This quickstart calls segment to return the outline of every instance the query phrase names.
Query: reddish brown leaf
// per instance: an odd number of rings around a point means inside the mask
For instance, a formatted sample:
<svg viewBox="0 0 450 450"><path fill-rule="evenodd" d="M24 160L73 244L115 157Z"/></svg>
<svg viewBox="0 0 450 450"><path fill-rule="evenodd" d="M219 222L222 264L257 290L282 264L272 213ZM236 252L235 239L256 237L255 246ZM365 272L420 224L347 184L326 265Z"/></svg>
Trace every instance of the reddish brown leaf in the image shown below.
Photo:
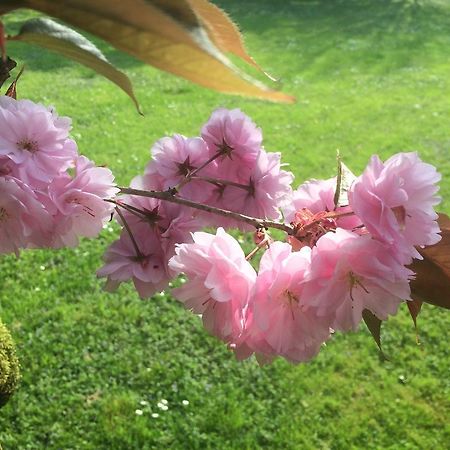
<svg viewBox="0 0 450 450"><path fill-rule="evenodd" d="M411 301L407 301L407 305L415 326L417 329L417 318L421 310L421 309L423 302L419 300L413 300Z"/></svg>
<svg viewBox="0 0 450 450"><path fill-rule="evenodd" d="M450 309L450 218L444 214L439 214L438 222L441 228L442 239L437 244L418 250L422 256L424 260L415 260L410 267L416 274L416 279L411 282L412 298L420 301L425 302L448 309Z"/></svg>
<svg viewBox="0 0 450 450"><path fill-rule="evenodd" d="M381 344L381 320L377 317L368 309L364 309L362 313L362 317L381 352L382 351Z"/></svg>
<svg viewBox="0 0 450 450"><path fill-rule="evenodd" d="M421 310L421 309L423 302L419 300L411 300L413 301L408 301L406 302L408 307L409 312L414 323L416 334L416 341L418 345L419 343L419 339L417 323L417 318Z"/></svg>

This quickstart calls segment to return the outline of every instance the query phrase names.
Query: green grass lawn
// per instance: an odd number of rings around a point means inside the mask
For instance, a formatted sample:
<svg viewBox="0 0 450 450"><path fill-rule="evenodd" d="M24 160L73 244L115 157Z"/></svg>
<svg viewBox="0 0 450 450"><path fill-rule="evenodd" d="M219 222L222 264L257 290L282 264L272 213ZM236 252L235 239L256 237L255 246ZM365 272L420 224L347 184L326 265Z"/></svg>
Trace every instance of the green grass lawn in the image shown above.
<svg viewBox="0 0 450 450"><path fill-rule="evenodd" d="M94 277L106 245L118 235L115 227L105 230L99 240L85 241L76 249L24 252L19 259L9 256L0 258L0 315L16 339L24 377L20 389L0 414L0 441L5 449L247 449L446 449L450 443L449 333L450 317L446 311L425 305L419 321L421 345L416 346L414 330L405 307L384 325L383 342L389 361L382 361L369 334L362 326L358 334L336 335L314 361L295 367L281 360L261 369L253 359L239 364L223 345L205 333L198 318L183 309L167 292L143 302L128 285L112 295L102 292L102 282ZM56 106L59 113L73 117L73 133L81 151L100 164L108 164L123 185L144 168L153 141L174 131L194 136L216 106L240 107L263 128L266 149L281 152L298 179L333 176L336 148L355 172L360 172L373 152L385 157L399 151L418 150L423 159L436 165L443 174L441 211L450 213L450 2L426 0L419 2L376 0L343 1L223 0L219 2L242 27L250 52L265 69L281 78L283 90L298 97L296 105L286 106L217 94L156 70L102 46L109 58L131 76L146 117L138 116L126 95L92 72L39 49L11 43L9 54L28 66L19 86L19 96ZM6 22L13 31L28 14L12 14ZM169 410L161 411L156 404L166 398Z"/></svg>

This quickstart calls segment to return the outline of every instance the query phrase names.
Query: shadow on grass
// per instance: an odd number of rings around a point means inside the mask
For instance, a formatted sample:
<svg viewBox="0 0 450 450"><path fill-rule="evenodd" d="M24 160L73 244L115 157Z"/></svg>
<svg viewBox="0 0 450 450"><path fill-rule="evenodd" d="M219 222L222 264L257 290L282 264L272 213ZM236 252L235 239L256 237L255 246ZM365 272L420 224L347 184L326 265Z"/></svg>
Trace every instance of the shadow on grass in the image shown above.
<svg viewBox="0 0 450 450"><path fill-rule="evenodd" d="M267 48L268 52L275 46L283 45L287 54L296 54L300 57L291 61L292 66L298 65L300 71L317 62L318 58L339 52L340 64L344 65L371 66L374 59L388 58L395 67L407 65L409 60L419 53L426 51L431 41L448 49L450 32L450 4L444 2L438 3L432 0L312 0L270 1L252 0L244 2L237 0L221 0L219 5L229 12L244 32L267 36ZM290 39L286 42L280 42L276 32L281 29L285 31L280 34L284 40L288 29Z"/></svg>

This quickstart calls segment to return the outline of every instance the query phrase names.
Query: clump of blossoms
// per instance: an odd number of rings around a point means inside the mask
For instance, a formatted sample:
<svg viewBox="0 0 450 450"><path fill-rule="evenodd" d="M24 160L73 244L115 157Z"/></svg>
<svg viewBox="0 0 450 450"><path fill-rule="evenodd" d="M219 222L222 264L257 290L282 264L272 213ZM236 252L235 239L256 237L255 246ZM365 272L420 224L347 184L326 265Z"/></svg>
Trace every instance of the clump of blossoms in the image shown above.
<svg viewBox="0 0 450 450"><path fill-rule="evenodd" d="M167 287L170 280L184 269L168 264L177 251L178 245L195 242L195 233L206 227L239 228L243 230L255 229L255 221L282 218L280 206L289 203L292 193L291 184L294 176L281 168L280 153L267 153L262 146L262 132L251 119L239 110L220 109L214 112L197 137L186 137L178 134L160 139L151 148L152 158L141 175L132 180L130 189L121 189L128 194L116 199L117 220L124 226L120 237L105 253L105 265L98 271L98 275L107 278L106 286L107 290L115 290L123 281L131 280L142 298L147 297ZM208 261L216 260L218 265L223 265L220 255L213 258L212 253L205 256ZM223 246L223 256L229 251L230 237ZM215 306L208 318L213 316L221 309ZM248 300L236 299L244 307ZM248 215L247 220L243 220L244 214Z"/></svg>
<svg viewBox="0 0 450 450"><path fill-rule="evenodd" d="M19 253L20 249L40 247L56 248L77 245L80 237L96 237L101 230L103 225L110 217L114 206L104 200L115 196L118 191L114 184L114 178L110 170L103 167L96 167L93 162L78 154L77 145L69 136L71 121L66 117L59 117L54 109L26 100L19 100L6 96L0 96L0 253Z"/></svg>
<svg viewBox="0 0 450 450"><path fill-rule="evenodd" d="M334 330L341 331L357 330L366 309L382 321L396 313L400 303L411 299L410 282L415 274L406 266L421 256L415 248L435 244L440 238L434 207L439 201L437 182L441 179L434 167L421 161L416 153L400 153L383 162L375 155L361 176L351 178L342 164L339 178L307 181L296 190L292 190L293 175L282 168L279 153L267 153L263 146L262 133L251 119L239 110L217 109L195 138L177 134L160 139L151 149L151 159L143 173L132 181L130 188L121 188L123 195L115 199L116 218L123 227L120 238L105 253L105 264L97 274L107 278L106 288L113 291L124 281L132 280L141 297L147 297L167 287L170 280L180 273L185 275L184 283L172 293L188 309L201 316L206 329L229 346L240 360L255 354L260 363L267 363L280 356L294 363L306 361L315 356ZM254 232L255 249L246 256L235 238L226 231L234 228ZM270 227L286 232L285 242L274 241L269 234ZM257 272L249 261L259 251L264 252ZM203 232L204 227L217 227L216 233Z"/></svg>
<svg viewBox="0 0 450 450"><path fill-rule="evenodd" d="M120 236L106 251L98 276L106 278L105 289L115 291L122 282L131 281L143 299L165 289L180 272L185 275L184 283L172 292L186 308L201 316L206 329L229 346L240 360L255 354L261 364L270 362L278 355L295 364L314 358L333 331L356 331L367 310L381 321L396 313L400 304L411 299L410 283L415 274L408 267L415 258L421 258L418 248L438 243L440 236L434 208L440 200L437 194L440 176L434 167L421 161L416 153L400 153L383 162L374 155L360 177L354 177L341 163L338 177L325 180L310 180L293 191L293 175L282 167L280 154L264 150L262 132L249 117L239 110L217 109L201 128L198 136L188 137L178 134L162 138L153 145L150 160L142 174L133 179L129 188L116 188L111 172L78 155L76 143L69 137L70 119L58 117L54 110L28 101L2 97L0 101L0 253L17 252L22 248L75 246L81 236L94 238L113 212L122 229ZM255 249L245 255L239 243L228 231L235 228L254 232ZM272 228L285 232L285 241L275 241L268 232ZM250 260L259 252L263 252L257 271ZM214 234L202 230L212 227L218 228Z"/></svg>

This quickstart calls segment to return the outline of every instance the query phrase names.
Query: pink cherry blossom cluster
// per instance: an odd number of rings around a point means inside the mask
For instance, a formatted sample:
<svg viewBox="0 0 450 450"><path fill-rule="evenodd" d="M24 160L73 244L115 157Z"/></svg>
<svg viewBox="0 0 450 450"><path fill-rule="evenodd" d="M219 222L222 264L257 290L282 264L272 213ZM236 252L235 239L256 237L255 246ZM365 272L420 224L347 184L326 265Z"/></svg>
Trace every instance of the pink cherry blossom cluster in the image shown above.
<svg viewBox="0 0 450 450"><path fill-rule="evenodd" d="M279 153L267 153L262 145L262 131L240 110L217 109L201 129L200 136L188 138L178 134L160 139L151 149L151 159L142 174L131 181L131 188L116 188L111 171L79 156L76 144L69 136L70 119L57 116L55 111L27 100L17 100L5 96L0 98L0 253L18 252L22 248L75 246L81 236L95 237L113 212L122 229L120 236L105 252L105 263L97 275L106 278L106 289L114 292L122 282L132 281L140 296L146 298L167 287L170 280L184 272L185 282L173 292L187 309L201 316L206 329L227 344L240 360L255 354L260 363L268 363L278 356L295 363L306 361L315 356L333 331L356 330L367 310L382 321L396 313L400 303L410 299L410 281L415 275L408 267L415 258L421 258L418 248L437 243L441 236L434 207L441 201L437 195L440 176L434 167L421 161L416 153L400 153L383 162L374 155L361 176L355 177L341 165L339 177L326 180L311 180L292 191L293 174L282 169ZM237 240L226 232L232 228L254 231L255 248L246 256ZM276 241L268 234L271 227L286 232L285 241ZM259 251L263 252L257 271L250 260ZM205 227L218 227L215 235L202 231Z"/></svg>
<svg viewBox="0 0 450 450"><path fill-rule="evenodd" d="M237 109L233 110L217 109L201 130L201 136L188 138L178 134L160 139L151 149L151 159L142 175L131 181L131 188L149 191L172 192L176 197L212 207L248 215L257 218L279 219L281 215L280 207L289 201L292 193L291 185L293 178L292 173L281 170L280 153L267 153L262 146L262 134L250 118ZM118 210L117 219L124 226L120 238L107 249L105 256L105 264L98 272L99 277L107 277L106 290L115 290L122 282L131 280L141 297L148 297L166 287L175 274L168 263L175 253L176 245L192 241L192 232L198 231L207 226L221 226L227 228L251 229L250 225L228 217L221 216L152 198L133 195L126 195L117 199Z"/></svg>
<svg viewBox="0 0 450 450"><path fill-rule="evenodd" d="M284 217L292 226L289 243L267 240L267 249L261 258L258 274L251 266L234 238L220 228L216 235L194 233L194 242L179 245L169 265L175 272L185 272L188 282L173 292L195 314L202 314L205 327L234 350L238 358L246 358L254 352L261 363L269 362L277 355L295 363L309 360L316 355L333 330L347 331L356 330L366 309L383 321L396 312L400 303L410 299L410 281L415 274L405 266L420 256L415 247L435 244L440 238L434 207L439 202L437 182L441 179L434 167L421 161L416 153L399 153L383 163L374 155L362 175L350 185L347 204L340 206L335 204L336 179L309 181L298 188L291 197L291 202L283 207Z"/></svg>
<svg viewBox="0 0 450 450"><path fill-rule="evenodd" d="M440 238L434 207L439 201L437 183L440 178L434 167L421 161L416 153L400 153L383 162L374 155L361 176L352 180L346 190L342 179L311 180L292 192L293 175L281 169L280 154L266 152L263 148L261 131L242 111L218 109L201 129L201 136L192 138L176 135L159 140L151 150L152 157L143 174L132 181L128 194L117 199L117 219L123 226L121 237L106 252L104 265L97 274L107 277L106 289L115 290L121 282L132 280L142 298L164 288L177 274L184 273L186 280L174 293L187 309L201 316L206 329L227 344L240 360L254 354L262 364L280 356L295 363L312 359L334 330L343 331L356 330L366 309L383 321L396 312L400 303L410 299L410 281L415 275L407 266L420 255L416 248L437 243ZM225 231L230 228L251 229L252 223L257 229L254 238L257 248L246 256L235 238ZM274 241L266 229L271 226L287 231L286 242ZM264 251L257 272L249 260L258 250ZM206 226L219 227L214 235L200 230Z"/></svg>
<svg viewBox="0 0 450 450"><path fill-rule="evenodd" d="M71 125L70 118L58 117L54 109L45 107L27 100L16 100L7 96L0 96L0 253L18 253L21 248L75 246L80 236L94 237L100 232L105 221L109 219L113 207L102 199L111 198L119 191L114 186L114 178L110 170L96 166L84 156L79 156L76 144L69 136Z"/></svg>

